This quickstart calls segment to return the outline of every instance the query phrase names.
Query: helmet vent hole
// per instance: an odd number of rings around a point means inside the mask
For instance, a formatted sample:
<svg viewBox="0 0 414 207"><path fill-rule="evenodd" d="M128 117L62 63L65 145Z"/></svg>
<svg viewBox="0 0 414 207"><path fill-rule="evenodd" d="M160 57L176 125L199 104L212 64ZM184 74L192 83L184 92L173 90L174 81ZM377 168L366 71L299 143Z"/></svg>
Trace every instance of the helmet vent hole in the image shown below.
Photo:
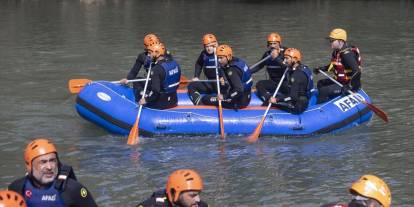
<svg viewBox="0 0 414 207"><path fill-rule="evenodd" d="M184 176L186 177L190 175L191 174L187 172Z"/></svg>
<svg viewBox="0 0 414 207"><path fill-rule="evenodd" d="M9 201L11 197L10 194L7 194L7 198Z"/></svg>
<svg viewBox="0 0 414 207"><path fill-rule="evenodd" d="M24 203L22 199L19 204L21 206L23 206Z"/></svg>
<svg viewBox="0 0 414 207"><path fill-rule="evenodd" d="M33 150L39 146L37 145L36 145L32 147L32 151Z"/></svg>
<svg viewBox="0 0 414 207"><path fill-rule="evenodd" d="M195 179L191 178L189 178L185 180L189 181L193 181Z"/></svg>
<svg viewBox="0 0 414 207"><path fill-rule="evenodd" d="M0 196L0 200L3 200L3 198L4 197Z"/></svg>

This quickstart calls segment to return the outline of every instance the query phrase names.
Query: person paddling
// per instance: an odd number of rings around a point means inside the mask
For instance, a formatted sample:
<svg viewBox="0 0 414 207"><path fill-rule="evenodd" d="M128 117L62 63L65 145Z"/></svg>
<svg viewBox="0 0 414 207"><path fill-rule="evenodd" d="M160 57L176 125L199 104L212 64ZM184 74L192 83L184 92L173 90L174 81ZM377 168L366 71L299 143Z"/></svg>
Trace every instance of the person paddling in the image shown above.
<svg viewBox="0 0 414 207"><path fill-rule="evenodd" d="M151 60L148 54L148 46L156 42L161 42L160 38L156 35L152 33L151 33L144 36L143 43L144 47L144 51L138 55L134 64L127 75L127 77L120 80L121 85L122 84L127 84L128 80L139 79L143 79L143 77L139 76L138 75L142 67L143 68L144 68L147 73L151 63ZM139 92L140 94L143 89L145 84L145 82L134 82L133 85L135 97L138 97L139 97ZM166 51L166 57L172 59L172 56L169 51ZM136 98L137 103L140 99Z"/></svg>
<svg viewBox="0 0 414 207"><path fill-rule="evenodd" d="M195 69L194 76L192 80L196 81L189 84L187 88L188 90L188 94L190 98L194 105L198 105L202 103L201 102L202 94L208 94L217 93L217 87L215 82L197 82L199 79L202 71L204 72L204 76L209 80L216 80L216 64L214 51L215 51L218 45L218 42L214 34L205 34L202 39L202 41L204 48L200 54L195 64Z"/></svg>
<svg viewBox="0 0 414 207"><path fill-rule="evenodd" d="M315 74L319 74L319 70L326 71L333 71L334 77L337 81L343 85L342 88L331 80L329 79L323 79L318 81L317 86L319 93L317 103L322 103L327 101L342 94L346 94L350 90L354 92L358 91L361 87L361 56L358 48L347 43L347 33L344 29L336 28L331 31L328 38L330 42L331 47L333 50L330 64L322 67L318 67L313 70Z"/></svg>
<svg viewBox="0 0 414 207"><path fill-rule="evenodd" d="M276 97L272 97L272 95L276 89L276 84L271 87L269 91L266 91L263 96L266 106L268 102L269 102L276 106L280 107L282 109L294 114L299 114L306 110L310 98L311 92L313 88L313 83L312 72L306 65L302 64L302 58L301 54L299 50L295 48L287 48L284 53L284 59L282 69L287 70L286 75L286 81L281 80L284 81L282 85L281 92L276 95Z"/></svg>
<svg viewBox="0 0 414 207"><path fill-rule="evenodd" d="M177 90L180 83L181 69L178 63L174 59L166 58L166 51L163 43L157 42L153 42L148 47L148 54L150 58L153 65L151 69L150 76L151 80L145 95L140 94L138 95L139 103L140 104L150 108L160 109L164 109L171 108L177 106L178 101L177 94Z"/></svg>
<svg viewBox="0 0 414 207"><path fill-rule="evenodd" d="M354 182L349 189L349 193L350 193L352 197L350 203L330 203L322 205L321 207L391 207L391 192L387 184L380 178L374 175L368 175L364 175Z"/></svg>
<svg viewBox="0 0 414 207"><path fill-rule="evenodd" d="M266 66L267 72L269 76L269 80L261 80L257 82L256 87L257 92L259 97L263 98L264 94L271 89L272 89L278 84L280 80L283 75L284 71L282 67L283 57L284 52L287 48L282 45L282 38L277 32L271 32L267 37L267 51L263 54L262 59L266 59L266 60L254 67L250 68L252 74L256 73Z"/></svg>
<svg viewBox="0 0 414 207"><path fill-rule="evenodd" d="M203 96L202 101L205 105L218 105L218 99L222 100L222 106L226 108L238 109L243 108L249 105L251 97L251 89L253 82L249 68L244 60L233 56L233 52L231 47L227 45L220 45L217 49L217 54L218 62L220 67L223 71L223 77L220 78L221 92L222 92L219 96L215 95L207 95Z"/></svg>
<svg viewBox="0 0 414 207"><path fill-rule="evenodd" d="M203 189L203 181L201 177L195 170L189 169L180 169L173 172L169 177L165 189L160 190L153 193L150 198L147 199L136 206L137 207L156 207L160 206L167 207L171 207L175 206L182 207L206 207L209 205L201 200L201 193Z"/></svg>
<svg viewBox="0 0 414 207"><path fill-rule="evenodd" d="M94 200L91 193L81 183L76 180L72 167L62 164L59 159L57 150L53 143L49 139L43 138L38 138L29 143L26 148L24 154L27 176L14 181L7 188L22 195L29 207L96 207L97 205Z"/></svg>

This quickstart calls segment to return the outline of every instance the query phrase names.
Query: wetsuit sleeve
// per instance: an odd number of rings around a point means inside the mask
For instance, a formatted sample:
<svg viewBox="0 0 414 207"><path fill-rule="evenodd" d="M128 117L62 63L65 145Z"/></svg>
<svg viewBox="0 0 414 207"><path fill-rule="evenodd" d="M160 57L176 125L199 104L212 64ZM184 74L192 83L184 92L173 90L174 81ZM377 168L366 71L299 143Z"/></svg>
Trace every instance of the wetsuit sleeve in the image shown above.
<svg viewBox="0 0 414 207"><path fill-rule="evenodd" d="M151 83L150 81L151 86L151 90L146 93L147 94L146 101L149 102L153 102L157 100L161 92L161 89L162 83L165 77L165 73L161 65L157 65L152 69L151 74Z"/></svg>
<svg viewBox="0 0 414 207"><path fill-rule="evenodd" d="M25 180L25 177L21 178L12 182L8 187L8 190L10 190L18 193L22 195L23 197L23 188Z"/></svg>
<svg viewBox="0 0 414 207"><path fill-rule="evenodd" d="M239 70L234 68L235 67L230 67L227 72L227 80L228 80L230 85L230 89L229 93L224 94L224 99L233 99L237 98L242 95L244 89L243 86L241 79L241 75Z"/></svg>
<svg viewBox="0 0 414 207"><path fill-rule="evenodd" d="M199 78L201 74L202 70L204 64L203 53L201 53L198 58L195 64L195 68L194 77L195 77Z"/></svg>
<svg viewBox="0 0 414 207"><path fill-rule="evenodd" d="M154 197L151 197L142 202L135 206L138 207L151 207L155 206L156 202Z"/></svg>
<svg viewBox="0 0 414 207"><path fill-rule="evenodd" d="M353 90L357 90L360 86L360 82L361 72L357 61L355 55L353 51L349 49L342 53L341 54L341 58L343 61L344 67L348 69L352 69L352 74L353 74L351 78L350 83L352 87L351 89Z"/></svg>
<svg viewBox="0 0 414 207"><path fill-rule="evenodd" d="M74 207L97 207L97 205L94 200L89 190L81 184L73 179L69 179L67 183L66 190L61 193L61 195L64 201L65 205L65 206Z"/></svg>
<svg viewBox="0 0 414 207"><path fill-rule="evenodd" d="M134 65L130 70L127 76L127 79L130 80L135 79L137 76L140 70L140 69L144 64L146 60L146 57L145 53L140 53L142 54L139 54Z"/></svg>
<svg viewBox="0 0 414 207"><path fill-rule="evenodd" d="M251 71L250 71L252 74L257 72L261 70L266 64L266 61L263 61L263 62L256 66L257 67L250 68ZM265 58L270 54L269 52L265 52L262 57L259 61L260 61Z"/></svg>

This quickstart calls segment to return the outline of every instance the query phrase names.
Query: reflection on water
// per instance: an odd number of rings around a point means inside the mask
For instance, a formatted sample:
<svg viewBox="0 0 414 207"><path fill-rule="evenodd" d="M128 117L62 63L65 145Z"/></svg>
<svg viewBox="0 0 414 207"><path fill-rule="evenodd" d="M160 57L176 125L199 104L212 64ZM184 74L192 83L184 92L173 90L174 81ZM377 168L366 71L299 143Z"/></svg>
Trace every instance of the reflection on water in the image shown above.
<svg viewBox="0 0 414 207"><path fill-rule="evenodd" d="M31 138L42 136L53 137L63 161L74 166L77 176L92 192L100 206L132 206L164 186L169 173L178 168L193 168L201 173L205 181L205 190L201 196L213 206L316 206L327 201L348 200L347 187L362 174L375 173L389 182L393 195L393 206L412 206L414 164L412 160L414 145L411 139L414 109L411 83L414 77L410 66L414 64L414 18L412 1L263 1L240 0L227 1L207 0L199 1L139 0L23 1L0 2L0 109L0 150L1 160L0 188L4 188L13 180L24 174L23 149ZM265 39L268 33L275 31L282 34L284 46L301 48L304 62L311 67L327 64L331 49L324 38L333 27L343 27L348 30L350 42L360 48L363 58L363 86L376 105L388 113L391 122L387 125L375 116L369 125L334 134L302 139L271 137L261 138L258 144L247 144L242 137L229 137L223 142L217 137L172 137L144 138L140 145L132 148L126 145L126 138L112 135L79 117L74 108L74 97L67 92L67 81L72 78L87 78L95 80L118 80L126 75L142 48L142 38L146 33L153 32L159 35L182 67L187 78L192 76L194 63L202 48L201 37L206 32L215 33L220 42L232 45L236 56L243 58L251 65L259 59L266 47ZM253 77L257 81L266 76L262 71Z"/></svg>

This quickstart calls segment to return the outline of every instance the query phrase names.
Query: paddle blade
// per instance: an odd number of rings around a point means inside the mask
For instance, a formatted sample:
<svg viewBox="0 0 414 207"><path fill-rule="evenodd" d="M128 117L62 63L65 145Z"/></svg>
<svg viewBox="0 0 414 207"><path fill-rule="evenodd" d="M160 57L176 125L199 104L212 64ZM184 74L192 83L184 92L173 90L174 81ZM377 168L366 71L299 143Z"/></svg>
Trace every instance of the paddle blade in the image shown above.
<svg viewBox="0 0 414 207"><path fill-rule="evenodd" d="M91 82L92 82L92 80L86 79L72 79L68 81L68 86L70 93L75 94L79 93L83 88L85 85Z"/></svg>
<svg viewBox="0 0 414 207"><path fill-rule="evenodd" d="M190 81L189 82L188 78L183 75L182 76L181 74L180 79L179 89L185 89Z"/></svg>
<svg viewBox="0 0 414 207"><path fill-rule="evenodd" d="M386 123L388 123L388 117L386 113L374 105L369 103L365 101L364 100L364 104L366 104L368 108L369 108L378 116Z"/></svg>
<svg viewBox="0 0 414 207"><path fill-rule="evenodd" d="M220 127L220 131L221 139L224 140L225 138L224 127L223 116L223 112L221 102L220 100L219 105L219 117Z"/></svg>
<svg viewBox="0 0 414 207"><path fill-rule="evenodd" d="M257 141L259 137L265 120L266 116L263 116L259 124L254 131L247 139L248 142L253 143Z"/></svg>
<svg viewBox="0 0 414 207"><path fill-rule="evenodd" d="M137 116L137 118L133 126L130 131L128 138L127 144L130 145L134 145L138 144L139 140L139 132L138 128L139 122L139 116Z"/></svg>

